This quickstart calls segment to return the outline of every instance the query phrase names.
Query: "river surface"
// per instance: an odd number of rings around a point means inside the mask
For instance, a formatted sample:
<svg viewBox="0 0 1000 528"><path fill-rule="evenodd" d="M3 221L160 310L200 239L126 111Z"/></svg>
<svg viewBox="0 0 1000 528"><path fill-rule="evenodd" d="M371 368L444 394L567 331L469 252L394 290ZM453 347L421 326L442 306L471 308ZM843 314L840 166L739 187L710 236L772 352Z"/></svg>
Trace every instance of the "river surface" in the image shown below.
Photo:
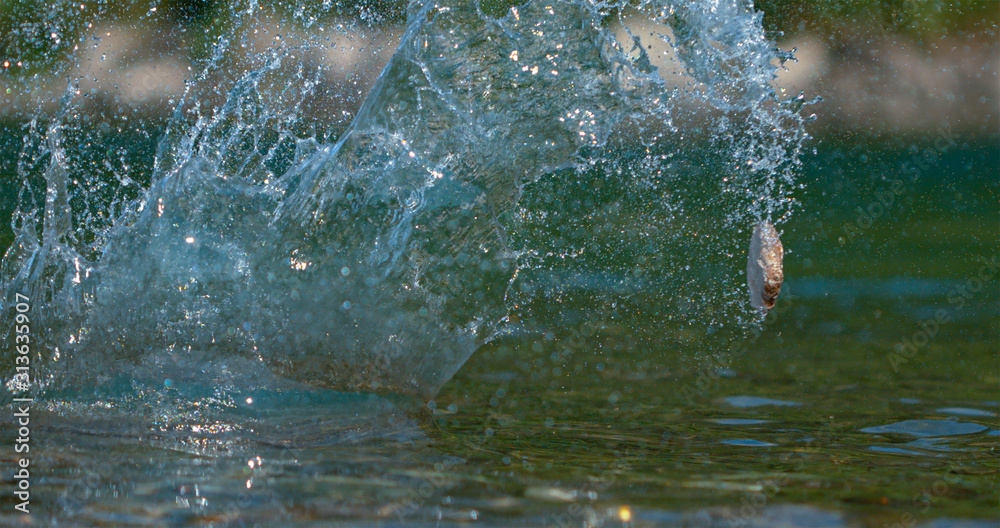
<svg viewBox="0 0 1000 528"><path fill-rule="evenodd" d="M996 269L987 267L998 235L994 144L969 142L955 147L852 242L843 236L843 224L854 225L869 196L888 185L884 178L910 160L915 140L889 145L832 144L808 160L804 178L811 183L802 214L785 227L787 284L762 333L748 336L746 354L720 361L636 342L631 327L647 323L640 312L611 321L578 320L570 325L542 322L481 348L431 402L345 396L340 400L306 399L236 430L205 434L212 422L191 420L205 429L139 430L33 406L31 516L12 515L12 495L2 497L6 524L64 522L92 525L329 525L440 526L471 523L487 526L623 526L623 514L635 526L996 526L998 489L997 290ZM15 431L3 427L4 467L13 467ZM542 304L537 310L558 314L587 311L587 306ZM925 346L896 352L895 345L923 341L921 331L929 332ZM696 350L702 335L681 336ZM948 319L933 323L940 309Z"/></svg>
<svg viewBox="0 0 1000 528"><path fill-rule="evenodd" d="M402 44L357 114L318 131L307 102L311 77L294 49L269 55L220 91L216 79L234 66L224 55L240 41L221 41L170 120L140 119L140 125L96 119L71 89L55 114L4 126L1 147L6 159L0 203L14 225L3 233L4 369L0 522L7 525L177 526L739 526L990 527L1000 523L1000 433L998 137L959 136L944 128L913 137L808 137L808 101L773 93L771 73L781 58L763 36L759 18L736 3L649 5L639 14L664 27L687 81L672 85L650 66L642 46L618 46L601 10L588 3L527 4L478 12L414 3ZM765 317L750 308L743 275L750 232L760 218L775 221L785 247L785 282L775 308ZM232 24L255 28L254 4ZM30 358L31 370L16 370L22 355Z"/></svg>

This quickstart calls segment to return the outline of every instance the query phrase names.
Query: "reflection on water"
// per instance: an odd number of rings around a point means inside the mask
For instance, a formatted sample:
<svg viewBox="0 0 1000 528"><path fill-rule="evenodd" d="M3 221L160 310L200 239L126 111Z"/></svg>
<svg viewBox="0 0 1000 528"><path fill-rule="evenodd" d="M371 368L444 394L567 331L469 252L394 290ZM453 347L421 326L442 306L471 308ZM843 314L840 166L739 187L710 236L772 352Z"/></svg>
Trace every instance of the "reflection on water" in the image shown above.
<svg viewBox="0 0 1000 528"><path fill-rule="evenodd" d="M966 145L949 150L892 214L875 219L848 243L839 237L883 177L912 155L910 144L874 154L838 150L812 158L801 208L815 215L784 223L789 286L760 330L749 315L739 269L750 217L790 212L791 174L802 122L747 121L738 106L751 100L750 118L790 116L757 91L774 55L750 12L732 18L709 9L671 27L697 80L685 96L716 104L712 121L664 99L641 50L598 46L609 33L587 17L589 5L574 3L566 41L550 5L533 3L480 33L462 25L475 11L423 11L409 32L402 58L345 142L299 141L274 110L301 99L280 89L279 58L234 87L235 112L178 121L156 155L162 171L140 208L119 195L85 203L122 206L119 231L105 209L53 246L15 246L5 278L23 271L55 309L46 356L56 375L32 409L32 514L16 514L10 493L0 496L5 524L323 526L333 519L356 525L613 526L992 526L995 519L997 404L995 280L953 304L950 293L970 280L996 241L996 146ZM98 171L71 177L72 164L45 164L95 138L102 149L111 139L42 126L28 130L45 183L37 189L53 228L67 223L56 197ZM419 394L417 398L339 390L345 387ZM10 447L18 434L4 418L0 441ZM675 110L679 121L650 126L649 118ZM581 47L568 59L549 49L563 43ZM19 241L41 241L22 218ZM572 91L558 92L556 79L576 75ZM2 450L3 468L20 462L10 450ZM759 53L728 54L751 43ZM445 383L477 347L476 358ZM498 122L513 125L489 139ZM415 347L427 355L401 361ZM624 145L636 136L650 148Z"/></svg>
<svg viewBox="0 0 1000 528"><path fill-rule="evenodd" d="M58 410L38 412L36 470L47 477L34 499L36 522L53 517L91 524L311 525L333 517L346 523L423 526L472 523L489 526L599 526L621 526L625 514L632 526L845 526L912 518L916 526L989 526L995 476L987 428L997 426L993 417L971 417L962 421L920 418L958 400L945 399L950 384L939 382L906 392L930 399L925 403L899 404L893 391L836 387L839 378L817 391L793 375L764 383L774 365L737 364L738 377L724 382L693 407L675 389L696 379L691 374L625 380L629 373L610 364L616 359L599 353L564 360L563 369L582 364L587 371L574 380L548 372L533 380L482 381L491 370L513 361L495 349L454 380L428 409L409 409L410 424L364 433L336 401L304 398L302 407L290 406L283 430L268 430L267 419L255 420L240 431L199 431L174 427L140 437L107 423L97 435L91 422L81 431ZM784 400L794 396L800 405L732 406L722 394L748 389ZM369 430L394 404L344 394L338 401L363 414ZM799 367L836 368L846 362L812 357L809 343L790 336ZM549 354L531 354L529 345L512 366L546 364ZM968 402L984 410L997 408L997 401ZM607 363L602 371L593 371L596 360ZM948 521L969 516L983 521ZM595 380L588 372L605 372Z"/></svg>
<svg viewBox="0 0 1000 528"><path fill-rule="evenodd" d="M739 408L749 408L763 406L798 406L802 403L791 401L773 399L769 398L749 396L732 396L725 399L726 403Z"/></svg>
<svg viewBox="0 0 1000 528"><path fill-rule="evenodd" d="M936 437L977 433L984 431L988 427L977 424L945 420L908 420L883 426L869 427L861 430L862 432L883 434L891 433L923 437Z"/></svg>
<svg viewBox="0 0 1000 528"><path fill-rule="evenodd" d="M724 425L757 425L766 423L770 420L753 419L743 418L725 418L713 420L717 423Z"/></svg>

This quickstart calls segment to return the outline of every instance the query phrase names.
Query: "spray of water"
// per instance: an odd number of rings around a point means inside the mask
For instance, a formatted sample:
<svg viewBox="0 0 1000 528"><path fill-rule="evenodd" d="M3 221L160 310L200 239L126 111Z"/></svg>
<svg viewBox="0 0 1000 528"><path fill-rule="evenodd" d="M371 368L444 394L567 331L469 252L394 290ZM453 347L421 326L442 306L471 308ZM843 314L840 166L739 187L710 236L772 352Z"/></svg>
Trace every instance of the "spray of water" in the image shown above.
<svg viewBox="0 0 1000 528"><path fill-rule="evenodd" d="M17 293L31 297L35 330L32 379L7 378L5 397L27 390L40 399L98 391L103 402L123 392L157 395L188 380L210 386L213 401L226 403L226 387L273 388L279 381L333 389L431 395L484 343L513 327L512 313L526 326L554 324L533 306L565 306L561 320L641 312L662 329L684 324L711 333L723 327L742 329L756 320L742 287L746 240L756 219L785 220L793 208L794 175L805 136L801 99L784 99L774 86L776 68L787 58L764 37L760 16L748 1L650 2L536 1L514 3L449 0L411 3L398 48L355 116L342 112L320 120L312 102L325 70L308 59L324 27L310 11L295 11L306 32L303 42L262 51L247 74L234 75L235 53L261 21L261 7L252 2L230 12L230 26L209 51L165 127L146 177L136 177L124 156L102 167L72 162L86 157L87 126L74 110L83 96L72 84L55 116L30 123L19 170L24 189L13 224L16 240L5 254L0 282L5 332L12 327ZM2 365L13 373L12 353Z"/></svg>

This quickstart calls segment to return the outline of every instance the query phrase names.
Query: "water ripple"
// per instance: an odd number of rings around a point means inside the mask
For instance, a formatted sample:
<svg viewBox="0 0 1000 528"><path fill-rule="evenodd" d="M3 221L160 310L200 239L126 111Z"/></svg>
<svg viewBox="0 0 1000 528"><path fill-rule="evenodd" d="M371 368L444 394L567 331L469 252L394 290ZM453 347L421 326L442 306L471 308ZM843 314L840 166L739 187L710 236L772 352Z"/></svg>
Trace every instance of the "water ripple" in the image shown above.
<svg viewBox="0 0 1000 528"><path fill-rule="evenodd" d="M730 440L723 440L721 443L729 445L732 445L748 447L769 447L777 445L772 443L751 439L732 439Z"/></svg>
<svg viewBox="0 0 1000 528"><path fill-rule="evenodd" d="M721 425L755 425L762 424L770 422L770 420L756 419L730 418L726 418L722 419L711 420Z"/></svg>
<svg viewBox="0 0 1000 528"><path fill-rule="evenodd" d="M750 408L768 405L781 406L801 406L801 403L791 401L752 396L732 396L725 398L725 401L732 406L740 408Z"/></svg>
<svg viewBox="0 0 1000 528"><path fill-rule="evenodd" d="M981 409L958 407L948 407L946 408L942 408L936 409L936 412L940 413L964 416L991 417L996 415L995 413Z"/></svg>
<svg viewBox="0 0 1000 528"><path fill-rule="evenodd" d="M989 428L978 424L945 420L906 420L901 422L886 425L863 428L860 432L882 434L886 433L905 434L921 437L961 435L981 432Z"/></svg>

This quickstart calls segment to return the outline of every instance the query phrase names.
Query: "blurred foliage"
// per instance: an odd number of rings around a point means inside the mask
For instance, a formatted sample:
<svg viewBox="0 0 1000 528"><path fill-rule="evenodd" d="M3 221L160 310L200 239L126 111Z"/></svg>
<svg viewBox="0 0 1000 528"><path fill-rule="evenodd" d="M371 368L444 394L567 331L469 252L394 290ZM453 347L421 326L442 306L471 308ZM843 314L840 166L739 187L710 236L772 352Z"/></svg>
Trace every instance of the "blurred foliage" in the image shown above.
<svg viewBox="0 0 1000 528"><path fill-rule="evenodd" d="M171 23L204 28L213 34L212 29L224 25L238 2L231 0L132 0L115 2L107 0L8 0L0 3L0 48L5 59L14 57L30 62L51 58L71 49L95 18L109 24L118 21L138 28ZM902 33L919 40L926 40L961 31L970 32L995 29L1000 17L1000 0L961 1L929 0L757 0L755 6L765 13L764 24L774 37L790 36L805 30L833 36L868 27L891 33ZM352 19L368 23L399 23L405 19L407 0L282 0L260 4L263 8L272 9L281 15L309 25L311 20ZM483 0L483 10L490 13L503 12L514 0Z"/></svg>
<svg viewBox="0 0 1000 528"><path fill-rule="evenodd" d="M754 0L756 8L765 13L764 22L765 28L776 36L782 34L789 36L807 31L835 37L864 30L873 30L904 35L922 41L938 39L944 36L961 32L970 33L986 30L994 35L1000 14L1000 1L994 0L964 1L920 0Z"/></svg>
<svg viewBox="0 0 1000 528"><path fill-rule="evenodd" d="M91 45L102 37L99 32L110 26L131 27L143 32L167 35L183 34L186 52L196 63L209 57L215 44L230 34L240 18L235 14L251 0L3 0L0 4L0 89L11 90L3 81L14 80L21 86L31 86L34 74L59 75L56 67L76 50ZM833 43L868 38L874 34L898 34L928 45L945 36L965 38L969 35L996 40L996 30L1000 16L1000 0L957 1L931 0L756 0L755 7L764 13L764 25L770 37L776 40L807 32L826 37ZM401 24L405 19L408 0L276 0L271 2L255 2L259 16L282 18L306 31L328 24L339 23L369 25ZM498 16L520 0L480 0L484 12Z"/></svg>
<svg viewBox="0 0 1000 528"><path fill-rule="evenodd" d="M22 77L43 71L64 58L91 37L97 39L95 21L103 25L118 25L152 31L162 27L178 26L194 37L191 50L195 58L204 57L212 42L230 27L234 12L242 7L243 2L236 0L127 0L118 2L106 0L5 0L0 3L0 72ZM269 12L307 28L318 22L333 21L353 21L369 25L401 23L405 20L406 0L281 0L256 3L260 12Z"/></svg>
<svg viewBox="0 0 1000 528"><path fill-rule="evenodd" d="M233 0L130 0L126 1L94 0L7 0L0 4L0 69L21 77L47 69L82 43L95 19L107 24L117 23L144 29L167 25L179 25L198 37L191 44L194 57L205 57L214 40L229 27L237 2ZM928 41L959 32L990 31L994 36L1000 9L1000 0L953 2L941 0L758 0L754 5L765 14L764 23L771 36L777 39L806 31L837 38L849 38L851 34L864 29L903 34L918 40ZM260 6L307 27L321 20L353 20L368 24L401 23L405 18L407 0L281 0ZM483 11L493 14L504 12L515 0L483 0Z"/></svg>

